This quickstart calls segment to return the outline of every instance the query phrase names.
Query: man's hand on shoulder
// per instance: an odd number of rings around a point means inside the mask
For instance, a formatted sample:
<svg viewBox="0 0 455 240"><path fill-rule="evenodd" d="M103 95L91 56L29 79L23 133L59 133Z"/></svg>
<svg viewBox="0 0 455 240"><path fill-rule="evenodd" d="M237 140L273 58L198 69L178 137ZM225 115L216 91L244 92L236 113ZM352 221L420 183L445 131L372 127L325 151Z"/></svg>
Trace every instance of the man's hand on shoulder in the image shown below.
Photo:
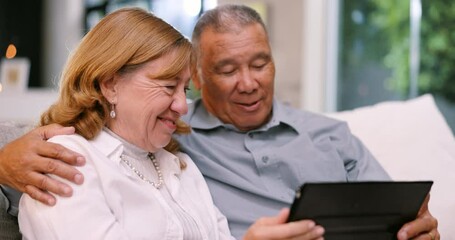
<svg viewBox="0 0 455 240"><path fill-rule="evenodd" d="M63 127L56 124L52 124L47 126L37 128L4 146L0 151L0 183L7 185L28 194L33 198L48 205L54 205L57 199L48 192L51 192L63 196L72 196L72 188L68 185L51 178L44 174L51 173L78 184L82 184L83 180L83 175L72 166L81 166L85 164L85 160L83 156L65 148L58 144L47 142L46 140L56 135L64 135L73 134L75 131L73 127Z"/></svg>

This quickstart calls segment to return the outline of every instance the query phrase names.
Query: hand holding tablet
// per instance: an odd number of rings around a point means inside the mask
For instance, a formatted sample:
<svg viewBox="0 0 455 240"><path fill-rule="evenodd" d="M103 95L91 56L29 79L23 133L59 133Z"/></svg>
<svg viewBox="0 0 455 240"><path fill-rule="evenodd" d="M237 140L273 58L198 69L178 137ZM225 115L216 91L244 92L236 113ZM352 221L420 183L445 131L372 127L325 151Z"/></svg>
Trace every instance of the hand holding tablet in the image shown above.
<svg viewBox="0 0 455 240"><path fill-rule="evenodd" d="M373 240L396 239L396 234L403 224L413 220L416 216L425 198L429 192L433 183L432 181L414 181L410 182L361 182L339 183L308 183L303 185L297 190L295 199L292 205L290 215L288 221L294 221L304 219L312 219L318 224L324 227L326 232L324 236L325 240L351 240L364 239Z"/></svg>

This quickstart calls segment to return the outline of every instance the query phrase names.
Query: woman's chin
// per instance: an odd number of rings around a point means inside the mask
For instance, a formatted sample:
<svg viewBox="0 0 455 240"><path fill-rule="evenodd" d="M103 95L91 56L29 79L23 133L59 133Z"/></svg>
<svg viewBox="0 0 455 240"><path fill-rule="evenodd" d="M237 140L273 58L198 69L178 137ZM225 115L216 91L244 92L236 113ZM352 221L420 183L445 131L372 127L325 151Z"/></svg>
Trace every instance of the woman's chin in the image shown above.
<svg viewBox="0 0 455 240"><path fill-rule="evenodd" d="M161 136L160 141L156 141L156 138L155 140L155 144L154 144L157 149L158 147L158 149L166 147L170 142L172 137L172 135L167 135L169 136L162 137Z"/></svg>

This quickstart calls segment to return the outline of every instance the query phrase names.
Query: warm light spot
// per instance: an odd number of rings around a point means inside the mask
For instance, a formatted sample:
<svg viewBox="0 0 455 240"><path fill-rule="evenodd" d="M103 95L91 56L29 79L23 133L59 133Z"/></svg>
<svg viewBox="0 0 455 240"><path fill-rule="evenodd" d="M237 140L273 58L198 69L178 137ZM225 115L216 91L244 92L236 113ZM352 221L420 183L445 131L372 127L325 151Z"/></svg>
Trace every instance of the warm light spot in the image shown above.
<svg viewBox="0 0 455 240"><path fill-rule="evenodd" d="M2 84L0 82L0 92L2 92Z"/></svg>
<svg viewBox="0 0 455 240"><path fill-rule="evenodd" d="M6 57L7 59L11 59L15 57L17 53L17 49L16 48L13 44L9 44L6 51Z"/></svg>

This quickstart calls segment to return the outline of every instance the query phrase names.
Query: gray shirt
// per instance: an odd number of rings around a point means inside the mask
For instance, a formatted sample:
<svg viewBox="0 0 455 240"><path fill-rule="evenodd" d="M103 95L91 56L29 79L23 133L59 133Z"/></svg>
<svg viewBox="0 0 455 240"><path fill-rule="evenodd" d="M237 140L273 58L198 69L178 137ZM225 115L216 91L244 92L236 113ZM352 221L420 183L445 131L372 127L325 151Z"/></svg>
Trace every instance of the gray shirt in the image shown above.
<svg viewBox="0 0 455 240"><path fill-rule="evenodd" d="M276 215L282 208L289 207L294 198L295 190L302 184L308 182L340 182L370 180L390 180L388 175L358 138L352 135L346 123L309 112L297 110L275 101L273 107L273 115L268 123L258 129L245 132L240 131L230 124L224 124L205 109L201 101L197 100L190 107L189 113L183 119L192 126L192 134L176 136L181 144L183 151L190 155L205 177L216 205L227 218L232 234L237 238L241 238L249 226L260 217Z"/></svg>

